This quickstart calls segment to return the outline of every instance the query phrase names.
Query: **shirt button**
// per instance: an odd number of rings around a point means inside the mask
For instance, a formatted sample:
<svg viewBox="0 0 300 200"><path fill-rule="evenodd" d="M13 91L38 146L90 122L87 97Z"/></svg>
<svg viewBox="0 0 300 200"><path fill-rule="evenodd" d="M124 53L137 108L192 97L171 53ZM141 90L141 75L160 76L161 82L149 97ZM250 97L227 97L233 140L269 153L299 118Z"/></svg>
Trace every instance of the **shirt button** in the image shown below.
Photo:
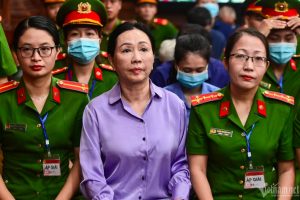
<svg viewBox="0 0 300 200"><path fill-rule="evenodd" d="M146 162L147 158L145 155L143 158Z"/></svg>
<svg viewBox="0 0 300 200"><path fill-rule="evenodd" d="M142 199L141 195L140 197L139 195L139 199Z"/></svg>
<svg viewBox="0 0 300 200"><path fill-rule="evenodd" d="M39 192L37 190L36 195L39 195Z"/></svg>
<svg viewBox="0 0 300 200"><path fill-rule="evenodd" d="M242 180L240 180L239 183L241 185L245 182Z"/></svg>
<svg viewBox="0 0 300 200"><path fill-rule="evenodd" d="M8 180L5 180L5 183L8 183Z"/></svg>
<svg viewBox="0 0 300 200"><path fill-rule="evenodd" d="M241 165L240 168L242 170L246 169L245 168L245 166Z"/></svg>
<svg viewBox="0 0 300 200"><path fill-rule="evenodd" d="M38 161L37 159L37 163L41 163L42 161L40 158Z"/></svg>
<svg viewBox="0 0 300 200"><path fill-rule="evenodd" d="M238 198L242 199L244 197L242 196L244 195L240 194L239 193Z"/></svg>
<svg viewBox="0 0 300 200"><path fill-rule="evenodd" d="M41 126L40 122L39 124L36 125L37 128L40 128Z"/></svg>
<svg viewBox="0 0 300 200"><path fill-rule="evenodd" d="M146 177L142 176L142 180L145 180L145 178Z"/></svg>
<svg viewBox="0 0 300 200"><path fill-rule="evenodd" d="M243 147L241 150L242 154L243 153L246 151Z"/></svg>
<svg viewBox="0 0 300 200"><path fill-rule="evenodd" d="M144 137L141 139L144 141L147 139Z"/></svg>
<svg viewBox="0 0 300 200"><path fill-rule="evenodd" d="M42 146L42 144L38 144L38 147L41 148Z"/></svg>

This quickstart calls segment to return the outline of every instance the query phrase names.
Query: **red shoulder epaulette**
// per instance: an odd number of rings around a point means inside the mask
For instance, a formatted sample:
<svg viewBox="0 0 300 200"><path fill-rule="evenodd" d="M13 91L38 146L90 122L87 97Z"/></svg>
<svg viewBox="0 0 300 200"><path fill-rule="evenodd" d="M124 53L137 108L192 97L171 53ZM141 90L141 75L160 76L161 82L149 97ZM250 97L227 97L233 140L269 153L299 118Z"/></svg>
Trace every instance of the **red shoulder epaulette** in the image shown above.
<svg viewBox="0 0 300 200"><path fill-rule="evenodd" d="M263 92L263 95L268 98L279 100L289 104L294 105L294 97L292 96L287 95L282 93L271 91L267 91L267 90Z"/></svg>
<svg viewBox="0 0 300 200"><path fill-rule="evenodd" d="M195 105L203 104L209 102L220 100L222 99L224 95L221 93L217 92L213 92L211 93L204 94L193 96L191 98L191 102L192 106L197 106Z"/></svg>
<svg viewBox="0 0 300 200"><path fill-rule="evenodd" d="M9 81L5 83L1 84L0 85L0 93L3 93L10 90L17 88L19 84L19 82L12 80L14 81Z"/></svg>
<svg viewBox="0 0 300 200"><path fill-rule="evenodd" d="M73 90L85 93L89 93L88 92L89 89L87 84L71 81L63 80L59 80L57 83L57 85L61 88Z"/></svg>
<svg viewBox="0 0 300 200"><path fill-rule="evenodd" d="M56 60L59 61L57 60L62 60L66 58L66 53L59 53L57 56Z"/></svg>
<svg viewBox="0 0 300 200"><path fill-rule="evenodd" d="M107 70L114 71L115 71L113 67L111 65L107 64L99 64L100 67Z"/></svg>
<svg viewBox="0 0 300 200"><path fill-rule="evenodd" d="M100 54L102 57L107 58L108 58L108 53L105 51L101 51Z"/></svg>
<svg viewBox="0 0 300 200"><path fill-rule="evenodd" d="M68 69L68 67L64 67L62 68L56 69L52 71L52 75L54 75L62 73L67 71Z"/></svg>
<svg viewBox="0 0 300 200"><path fill-rule="evenodd" d="M168 20L163 18L154 18L153 22L156 24L163 25L164 26L168 24Z"/></svg>

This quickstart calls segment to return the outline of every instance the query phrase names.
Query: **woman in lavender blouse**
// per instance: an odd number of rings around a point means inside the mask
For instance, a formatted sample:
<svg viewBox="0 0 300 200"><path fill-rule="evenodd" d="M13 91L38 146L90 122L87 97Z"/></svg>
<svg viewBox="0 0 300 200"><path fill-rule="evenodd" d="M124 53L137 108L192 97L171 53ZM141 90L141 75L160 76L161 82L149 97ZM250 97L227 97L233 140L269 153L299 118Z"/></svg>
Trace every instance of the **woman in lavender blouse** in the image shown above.
<svg viewBox="0 0 300 200"><path fill-rule="evenodd" d="M109 91L97 97L86 107L83 118L83 125L80 149L80 159L83 175L81 186L82 191L88 199L123 200L134 200L142 199L146 200L167 199L188 199L190 184L190 178L185 150L186 126L186 111L184 103L174 94L156 86L150 81L149 76L153 66L154 58L154 51L153 40L149 32L142 24L126 22L116 28L110 36L108 47L109 58L119 77L119 82Z"/></svg>

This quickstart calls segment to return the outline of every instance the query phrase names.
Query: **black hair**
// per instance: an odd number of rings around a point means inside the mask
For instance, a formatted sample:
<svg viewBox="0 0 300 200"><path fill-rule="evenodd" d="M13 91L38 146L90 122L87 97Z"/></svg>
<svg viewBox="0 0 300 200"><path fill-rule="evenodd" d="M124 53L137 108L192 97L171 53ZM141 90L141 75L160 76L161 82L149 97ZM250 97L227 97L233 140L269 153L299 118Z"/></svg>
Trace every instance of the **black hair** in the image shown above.
<svg viewBox="0 0 300 200"><path fill-rule="evenodd" d="M227 42L227 43L224 54L224 60L228 65L230 55L233 48L237 41L244 35L249 35L258 38L264 45L266 52L266 56L268 59L269 51L269 47L268 42L265 36L254 28L248 28L244 29L241 29L233 33L229 38Z"/></svg>
<svg viewBox="0 0 300 200"><path fill-rule="evenodd" d="M212 18L210 13L206 8L197 6L188 11L187 16L187 22L193 24L197 24L202 26L205 27L212 24Z"/></svg>
<svg viewBox="0 0 300 200"><path fill-rule="evenodd" d="M52 22L52 20L44 16L32 16L25 19L18 24L14 32L13 42L13 46L14 50L17 50L20 37L22 36L27 29L32 28L33 28L46 31L48 33L51 35L56 46L59 47L59 42L60 44L59 37L59 33L54 22Z"/></svg>
<svg viewBox="0 0 300 200"><path fill-rule="evenodd" d="M150 31L143 23L137 22L133 23L129 22L126 22L120 25L110 34L108 44L107 51L109 55L114 56L116 45L117 39L119 35L127 31L136 29L141 31L145 33L148 37L149 38L151 43L152 51L154 54L154 49L155 49L153 36L152 36Z"/></svg>
<svg viewBox="0 0 300 200"><path fill-rule="evenodd" d="M99 37L100 37L102 33L102 29L101 27L96 25L80 24L70 24L65 26L64 25L63 30L64 38L67 38L67 34L74 28L82 27L83 28L89 28L93 29L98 32Z"/></svg>
<svg viewBox="0 0 300 200"><path fill-rule="evenodd" d="M188 24L190 23L183 25L180 29L179 34L178 32L178 37L182 35L191 34L199 34L205 38L205 39L209 41L210 45L211 43L211 37L209 33L205 28L200 25L196 24Z"/></svg>
<svg viewBox="0 0 300 200"><path fill-rule="evenodd" d="M186 34L188 35L183 35L178 37L176 40L175 53L174 52L175 63L177 63L177 64L182 60L190 53L196 54L202 57L208 62L209 62L210 54L210 45L208 41L202 36L199 34Z"/></svg>

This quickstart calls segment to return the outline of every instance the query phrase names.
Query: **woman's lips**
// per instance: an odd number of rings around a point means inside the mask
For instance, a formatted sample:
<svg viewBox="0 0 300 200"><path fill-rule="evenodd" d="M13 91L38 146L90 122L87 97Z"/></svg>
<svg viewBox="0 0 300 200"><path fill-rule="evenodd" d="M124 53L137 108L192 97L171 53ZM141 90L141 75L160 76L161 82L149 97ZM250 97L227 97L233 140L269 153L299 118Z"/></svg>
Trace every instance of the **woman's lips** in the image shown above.
<svg viewBox="0 0 300 200"><path fill-rule="evenodd" d="M247 81L250 81L254 79L252 76L245 75L241 75L242 78Z"/></svg>
<svg viewBox="0 0 300 200"><path fill-rule="evenodd" d="M40 65L33 65L32 67L31 65L31 69L34 71L39 71L44 67Z"/></svg>

